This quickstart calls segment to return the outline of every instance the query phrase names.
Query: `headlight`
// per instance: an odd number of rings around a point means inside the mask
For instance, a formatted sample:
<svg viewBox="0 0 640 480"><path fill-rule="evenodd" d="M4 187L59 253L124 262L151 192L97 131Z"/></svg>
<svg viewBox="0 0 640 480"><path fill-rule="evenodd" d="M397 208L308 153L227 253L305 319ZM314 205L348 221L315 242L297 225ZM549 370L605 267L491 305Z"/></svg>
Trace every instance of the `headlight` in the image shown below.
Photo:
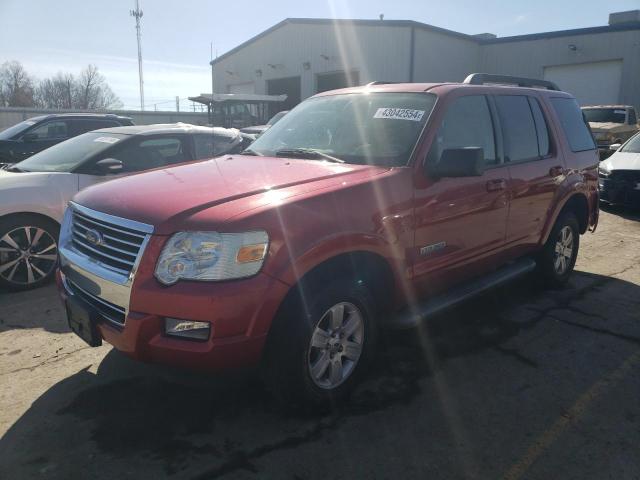
<svg viewBox="0 0 640 480"><path fill-rule="evenodd" d="M196 280L208 280L212 281L234 279L248 277L258 273L266 256L268 245L268 234L263 231L240 233L194 232L180 232L173 235L165 245L156 266L155 273L156 278L163 284L170 285L181 279Z"/></svg>
<svg viewBox="0 0 640 480"><path fill-rule="evenodd" d="M608 177L611 173L611 170L606 166L608 165L600 164L598 167L598 171L600 176L604 177Z"/></svg>

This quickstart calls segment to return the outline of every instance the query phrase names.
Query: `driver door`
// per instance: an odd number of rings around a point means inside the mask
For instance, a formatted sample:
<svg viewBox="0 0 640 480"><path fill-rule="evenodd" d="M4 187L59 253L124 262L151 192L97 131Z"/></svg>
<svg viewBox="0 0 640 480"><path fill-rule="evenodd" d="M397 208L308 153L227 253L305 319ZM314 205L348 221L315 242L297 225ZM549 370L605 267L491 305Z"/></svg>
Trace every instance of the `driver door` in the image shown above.
<svg viewBox="0 0 640 480"><path fill-rule="evenodd" d="M413 271L417 293L422 296L436 293L451 285L481 273L490 265L496 263L496 258L504 249L508 211L508 168L502 161L490 99L484 95L467 95L458 97L448 102L426 160L429 164L440 162L443 150L453 148L480 147L484 150L485 170L481 176L429 179L424 186L415 190L415 246Z"/></svg>

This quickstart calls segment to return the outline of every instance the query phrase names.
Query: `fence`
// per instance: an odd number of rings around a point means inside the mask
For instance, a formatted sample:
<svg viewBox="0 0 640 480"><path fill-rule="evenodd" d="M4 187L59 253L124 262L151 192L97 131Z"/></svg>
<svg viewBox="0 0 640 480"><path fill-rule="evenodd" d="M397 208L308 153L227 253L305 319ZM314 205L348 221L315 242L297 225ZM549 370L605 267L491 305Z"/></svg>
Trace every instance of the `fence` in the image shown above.
<svg viewBox="0 0 640 480"><path fill-rule="evenodd" d="M0 107L0 131L29 118L42 115L62 113L110 113L130 117L136 125L144 125L162 123L175 123L180 122L198 125L205 125L209 122L207 113L191 112L151 111L119 110L114 110L98 112L93 111L73 110L62 110L8 107Z"/></svg>

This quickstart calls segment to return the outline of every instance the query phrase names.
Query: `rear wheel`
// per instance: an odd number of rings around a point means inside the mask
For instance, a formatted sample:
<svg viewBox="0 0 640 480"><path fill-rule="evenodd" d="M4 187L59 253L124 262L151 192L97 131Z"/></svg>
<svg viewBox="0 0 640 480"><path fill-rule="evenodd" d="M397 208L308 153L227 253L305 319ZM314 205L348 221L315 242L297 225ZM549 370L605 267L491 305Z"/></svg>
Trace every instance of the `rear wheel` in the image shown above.
<svg viewBox="0 0 640 480"><path fill-rule="evenodd" d="M371 296L367 288L349 280L338 280L329 287L305 293L307 308L300 299L290 300L276 319L270 333L264 365L264 376L272 392L283 405L296 408L326 409L347 396L364 372L374 353L377 333Z"/></svg>
<svg viewBox="0 0 640 480"><path fill-rule="evenodd" d="M561 215L556 222L542 251L538 259L538 269L540 274L546 285L553 287L559 287L565 284L568 280L574 268L577 257L579 246L579 225L576 217L572 212L568 212Z"/></svg>
<svg viewBox="0 0 640 480"><path fill-rule="evenodd" d="M0 221L0 286L12 290L24 290L39 287L52 279L57 264L58 254L58 248L57 241L59 233L59 228L55 222L31 215L20 215Z"/></svg>

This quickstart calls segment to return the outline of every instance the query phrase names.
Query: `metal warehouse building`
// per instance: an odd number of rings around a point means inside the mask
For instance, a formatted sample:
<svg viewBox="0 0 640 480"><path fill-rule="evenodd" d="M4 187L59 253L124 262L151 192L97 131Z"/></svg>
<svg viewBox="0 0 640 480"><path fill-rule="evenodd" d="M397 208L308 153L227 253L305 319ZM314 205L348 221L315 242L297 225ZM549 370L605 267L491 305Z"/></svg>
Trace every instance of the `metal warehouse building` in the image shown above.
<svg viewBox="0 0 640 480"><path fill-rule="evenodd" d="M628 104L640 106L640 10L612 13L606 26L498 38L491 34L468 35L409 20L342 20L289 18L277 24L211 62L214 87L217 93L287 94L288 100L278 109L287 109L317 92L375 81L406 82L431 82L462 81L471 71L542 78L554 81L563 89L574 94L582 104Z"/></svg>

